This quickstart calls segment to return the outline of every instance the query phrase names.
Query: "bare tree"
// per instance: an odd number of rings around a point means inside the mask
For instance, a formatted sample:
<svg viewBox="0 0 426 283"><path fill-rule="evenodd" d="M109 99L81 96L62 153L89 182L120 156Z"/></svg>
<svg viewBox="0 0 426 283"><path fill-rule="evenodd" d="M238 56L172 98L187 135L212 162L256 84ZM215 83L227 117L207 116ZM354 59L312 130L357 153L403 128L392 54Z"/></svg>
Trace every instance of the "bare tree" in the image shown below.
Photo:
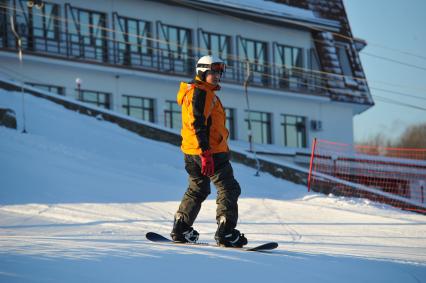
<svg viewBox="0 0 426 283"><path fill-rule="evenodd" d="M412 148L426 148L426 123L420 123L422 124L413 125L407 128L400 137L397 141L396 144L397 147Z"/></svg>
<svg viewBox="0 0 426 283"><path fill-rule="evenodd" d="M380 147L390 147L392 144L390 140L384 133L380 132L370 136L368 139L360 142L357 142L356 144L361 146Z"/></svg>

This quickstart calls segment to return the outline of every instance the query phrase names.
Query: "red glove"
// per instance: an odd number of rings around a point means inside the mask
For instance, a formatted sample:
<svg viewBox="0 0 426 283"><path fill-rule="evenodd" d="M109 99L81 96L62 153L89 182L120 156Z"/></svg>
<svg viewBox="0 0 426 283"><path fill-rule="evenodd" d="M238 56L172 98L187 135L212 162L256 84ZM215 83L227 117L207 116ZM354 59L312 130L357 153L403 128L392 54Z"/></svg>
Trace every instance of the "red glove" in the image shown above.
<svg viewBox="0 0 426 283"><path fill-rule="evenodd" d="M200 156L202 164L201 173L206 176L210 176L214 174L214 162L212 154L210 150L207 150L200 154Z"/></svg>

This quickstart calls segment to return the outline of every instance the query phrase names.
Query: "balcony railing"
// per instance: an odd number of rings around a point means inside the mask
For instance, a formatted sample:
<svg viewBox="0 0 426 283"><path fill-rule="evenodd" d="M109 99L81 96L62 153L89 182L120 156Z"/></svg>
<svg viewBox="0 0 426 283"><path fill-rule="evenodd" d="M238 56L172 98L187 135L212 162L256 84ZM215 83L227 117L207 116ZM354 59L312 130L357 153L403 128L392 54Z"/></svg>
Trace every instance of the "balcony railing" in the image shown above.
<svg viewBox="0 0 426 283"><path fill-rule="evenodd" d="M79 34L62 32L50 37L37 36L33 34L44 34L35 28L30 32L29 27L21 23L16 27L21 37L23 50L36 55L46 55L80 61L101 63L122 66L163 73L169 73L187 76L193 76L195 72L195 51L180 52L159 48L153 45L136 48L129 42L116 41L112 35L104 37L95 37ZM324 79L322 74L295 68L288 68L272 65L268 65L250 62L251 74L249 79L250 85L255 86L294 92L308 93L320 95L325 94ZM230 60L223 78L223 81L231 83L242 84L246 78L247 66L244 60ZM0 17L0 49L11 50L17 50L18 46L15 38L5 17Z"/></svg>

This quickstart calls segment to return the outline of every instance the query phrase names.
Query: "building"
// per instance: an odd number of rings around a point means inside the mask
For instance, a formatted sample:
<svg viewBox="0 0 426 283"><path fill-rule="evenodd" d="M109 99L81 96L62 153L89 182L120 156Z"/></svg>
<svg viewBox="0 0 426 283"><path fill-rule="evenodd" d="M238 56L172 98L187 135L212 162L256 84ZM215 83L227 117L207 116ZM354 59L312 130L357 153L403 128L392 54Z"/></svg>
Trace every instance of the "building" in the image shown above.
<svg viewBox="0 0 426 283"><path fill-rule="evenodd" d="M25 0L0 0L0 74L56 93L172 128L180 129L180 109L175 100L180 81L189 81L194 74L195 64L198 58L208 53L221 57L228 64L219 96L226 109L228 126L231 139L248 140L248 116L252 122L253 142L296 148L307 148L314 137L349 143L353 143L353 117L374 106L358 54L367 43L352 36L342 0L294 0L274 1L251 0L247 1L229 0L216 1L204 0L158 1L124 0L65 1L59 0L44 1L40 8ZM243 84L247 75L247 65L251 70L249 80L250 116L246 107ZM21 65L17 58L18 42L12 28L12 18L17 35L21 38L24 59Z"/></svg>

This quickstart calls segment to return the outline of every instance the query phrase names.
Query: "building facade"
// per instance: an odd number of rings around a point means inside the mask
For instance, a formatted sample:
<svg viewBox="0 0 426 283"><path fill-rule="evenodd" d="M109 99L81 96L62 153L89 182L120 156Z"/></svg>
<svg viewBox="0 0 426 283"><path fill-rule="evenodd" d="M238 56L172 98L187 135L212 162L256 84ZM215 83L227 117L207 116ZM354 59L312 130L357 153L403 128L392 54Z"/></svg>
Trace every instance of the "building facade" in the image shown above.
<svg viewBox="0 0 426 283"><path fill-rule="evenodd" d="M43 6L35 6L25 0L0 0L0 71L2 75L69 97L178 130L180 126L180 109L175 100L180 81L190 81L194 75L196 59L207 54L213 54L223 59L228 66L222 81L222 90L217 93L226 109L227 121L231 139L248 140L248 118L251 122L254 143L306 149L314 137L349 143L353 143L353 117L371 107L373 103L358 55L366 42L353 38L341 0L325 1L329 4L321 4L319 0L283 1L274 2L257 0L245 1L181 1L101 0L43 1ZM246 103L243 84L247 78L249 83L250 116ZM21 64L17 58L19 36L24 56Z"/></svg>

